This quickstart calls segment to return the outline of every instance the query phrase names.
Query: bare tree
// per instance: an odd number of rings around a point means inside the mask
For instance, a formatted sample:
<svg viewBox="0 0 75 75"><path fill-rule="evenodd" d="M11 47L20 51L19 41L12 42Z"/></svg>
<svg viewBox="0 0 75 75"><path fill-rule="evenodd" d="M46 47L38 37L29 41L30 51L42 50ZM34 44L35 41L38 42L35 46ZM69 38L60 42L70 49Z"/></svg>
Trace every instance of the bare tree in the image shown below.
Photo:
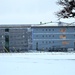
<svg viewBox="0 0 75 75"><path fill-rule="evenodd" d="M64 7L63 8L63 9L58 12L57 11L57 16L60 18L64 18L75 17L75 0L60 0L56 3L58 4Z"/></svg>

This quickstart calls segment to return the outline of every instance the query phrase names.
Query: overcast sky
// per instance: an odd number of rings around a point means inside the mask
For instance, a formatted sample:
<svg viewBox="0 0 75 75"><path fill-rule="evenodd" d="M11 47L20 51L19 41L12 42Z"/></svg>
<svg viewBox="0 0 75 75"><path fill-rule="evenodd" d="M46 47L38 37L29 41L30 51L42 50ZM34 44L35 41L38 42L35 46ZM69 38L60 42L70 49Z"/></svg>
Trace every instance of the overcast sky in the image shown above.
<svg viewBox="0 0 75 75"><path fill-rule="evenodd" d="M8 23L6 24L10 23L9 24L13 23L16 24L14 23L20 24L18 23L25 24L37 24L41 22L42 20L42 22L46 22L53 21L53 22L57 21L57 16L56 18L55 12L57 12L60 8L60 6L59 6L55 3L59 0L0 0L0 24L4 24Z"/></svg>

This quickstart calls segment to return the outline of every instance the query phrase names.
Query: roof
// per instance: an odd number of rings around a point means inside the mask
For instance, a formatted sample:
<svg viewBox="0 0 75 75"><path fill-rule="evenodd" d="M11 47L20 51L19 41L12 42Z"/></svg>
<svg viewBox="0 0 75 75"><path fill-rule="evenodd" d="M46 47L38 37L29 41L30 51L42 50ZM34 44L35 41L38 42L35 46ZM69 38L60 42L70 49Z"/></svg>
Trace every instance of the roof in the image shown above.
<svg viewBox="0 0 75 75"><path fill-rule="evenodd" d="M26 28L31 27L31 24L2 24L1 23L0 28Z"/></svg>
<svg viewBox="0 0 75 75"><path fill-rule="evenodd" d="M52 23L48 23L36 24L2 24L1 23L0 28L24 28L33 27L31 28L36 27L75 27L75 24L68 23L60 22L50 22Z"/></svg>
<svg viewBox="0 0 75 75"><path fill-rule="evenodd" d="M32 25L32 27L75 27L75 24L66 23L60 22L55 22L55 23L43 24Z"/></svg>

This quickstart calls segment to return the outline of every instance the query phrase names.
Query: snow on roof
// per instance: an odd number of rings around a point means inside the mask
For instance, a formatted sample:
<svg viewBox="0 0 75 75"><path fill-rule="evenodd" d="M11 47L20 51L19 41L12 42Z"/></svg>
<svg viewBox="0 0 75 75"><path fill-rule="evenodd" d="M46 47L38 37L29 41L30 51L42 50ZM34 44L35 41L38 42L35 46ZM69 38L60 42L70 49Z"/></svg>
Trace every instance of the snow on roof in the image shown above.
<svg viewBox="0 0 75 75"><path fill-rule="evenodd" d="M51 23L46 23L40 24L32 25L32 27L57 27L60 26L58 27L63 26L75 26L75 24L68 23L60 22L53 22Z"/></svg>

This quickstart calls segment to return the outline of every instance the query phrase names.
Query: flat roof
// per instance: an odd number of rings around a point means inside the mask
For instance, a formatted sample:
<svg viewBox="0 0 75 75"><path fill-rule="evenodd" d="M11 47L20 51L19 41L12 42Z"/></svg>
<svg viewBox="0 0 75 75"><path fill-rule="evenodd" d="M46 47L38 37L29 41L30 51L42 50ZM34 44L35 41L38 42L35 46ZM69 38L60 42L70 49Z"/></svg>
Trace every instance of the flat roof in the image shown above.
<svg viewBox="0 0 75 75"><path fill-rule="evenodd" d="M31 24L2 24L1 23L0 28L26 28L31 27Z"/></svg>
<svg viewBox="0 0 75 75"><path fill-rule="evenodd" d="M32 27L75 27L75 24L66 23L60 22L55 22L55 23L43 24L32 25Z"/></svg>
<svg viewBox="0 0 75 75"><path fill-rule="evenodd" d="M55 23L51 23L47 24L0 24L0 28L24 28L33 27L31 28L37 27L39 28L42 27L40 28L45 27L75 27L75 24L70 25L69 23L61 23L63 24Z"/></svg>

